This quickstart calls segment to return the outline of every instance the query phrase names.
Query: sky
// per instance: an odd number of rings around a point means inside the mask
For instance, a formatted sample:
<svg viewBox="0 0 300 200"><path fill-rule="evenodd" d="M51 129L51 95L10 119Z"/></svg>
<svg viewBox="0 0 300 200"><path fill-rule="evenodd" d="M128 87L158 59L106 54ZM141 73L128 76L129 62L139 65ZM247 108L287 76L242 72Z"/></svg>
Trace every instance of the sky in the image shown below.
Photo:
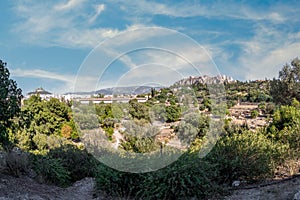
<svg viewBox="0 0 300 200"><path fill-rule="evenodd" d="M12 78L16 81L25 94L41 86L52 93L63 93L73 91L84 91L108 87L135 85L169 85L184 77L208 74L209 75L223 74L239 80L253 80L277 77L279 71L285 63L289 63L300 54L300 22L299 11L300 1L278 0L225 1L169 0L154 1L138 0L70 0L51 1L23 0L14 1L0 0L0 26L0 59L7 63Z"/></svg>

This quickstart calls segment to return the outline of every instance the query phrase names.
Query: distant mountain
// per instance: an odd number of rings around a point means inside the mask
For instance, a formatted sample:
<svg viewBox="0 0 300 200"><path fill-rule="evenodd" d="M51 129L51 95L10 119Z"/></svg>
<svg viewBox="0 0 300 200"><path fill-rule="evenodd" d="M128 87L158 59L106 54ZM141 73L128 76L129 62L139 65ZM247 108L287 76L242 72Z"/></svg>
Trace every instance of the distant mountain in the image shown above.
<svg viewBox="0 0 300 200"><path fill-rule="evenodd" d="M120 95L127 95L131 94L135 95L151 93L151 88L154 88L155 90L159 90L163 87L142 86L128 86L126 87L122 87L106 88L95 91L85 92L81 92L67 93L65 94L88 95L100 94L107 95L117 94ZM234 82L236 81L232 78L228 76L224 75L220 75L212 77L205 75L203 76L195 77L191 76L187 78L185 78L174 83L173 86L178 86L182 85L182 86L186 85L207 84L228 83Z"/></svg>
<svg viewBox="0 0 300 200"><path fill-rule="evenodd" d="M185 78L174 83L174 86L185 86L189 85L206 84L211 84L228 83L235 82L235 80L231 77L224 75L219 75L212 77L205 75L204 76L200 76L196 77L191 76L187 78Z"/></svg>
<svg viewBox="0 0 300 200"><path fill-rule="evenodd" d="M156 90L158 90L162 88L162 87L141 86L140 86L127 86L129 87L124 87L106 88L95 91L86 92L82 92L66 93L67 94L88 95L98 94L109 95L117 94L120 95L127 95L131 94L135 95L151 93L151 88L153 88Z"/></svg>
<svg viewBox="0 0 300 200"><path fill-rule="evenodd" d="M161 87L142 86L130 86L128 87L121 87L109 88L97 90L96 93L99 94L109 95L116 94L125 94L123 95L134 94L136 95L141 94L146 94L151 92L151 88L156 88L154 89L159 90Z"/></svg>

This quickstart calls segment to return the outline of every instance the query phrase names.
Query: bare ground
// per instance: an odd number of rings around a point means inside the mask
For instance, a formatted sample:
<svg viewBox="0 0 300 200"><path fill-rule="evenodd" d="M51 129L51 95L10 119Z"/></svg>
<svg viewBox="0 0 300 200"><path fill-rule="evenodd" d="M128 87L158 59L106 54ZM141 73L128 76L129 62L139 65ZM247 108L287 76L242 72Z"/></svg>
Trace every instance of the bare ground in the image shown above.
<svg viewBox="0 0 300 200"><path fill-rule="evenodd" d="M233 192L230 196L225 197L225 200L270 200L293 200L294 195L299 191L300 191L300 176L296 176L292 178L282 179L283 180L270 181L269 183L252 185L243 187L245 189L238 188L235 190Z"/></svg>
<svg viewBox="0 0 300 200"><path fill-rule="evenodd" d="M37 183L36 181L27 177L22 177L18 178L3 174L0 174L0 200L74 200L80 199L85 200L94 199L98 200L107 199L114 199L103 195L103 196L94 197L94 189L95 183L93 178L86 178L82 180L75 183L70 187L66 188L62 188L55 186ZM259 184L255 185L251 185L241 186L245 188L236 188L230 196L224 197L225 200L270 200L268 199L277 200L293 200L294 194L300 190L300 178L299 176L288 180L271 182L263 185Z"/></svg>

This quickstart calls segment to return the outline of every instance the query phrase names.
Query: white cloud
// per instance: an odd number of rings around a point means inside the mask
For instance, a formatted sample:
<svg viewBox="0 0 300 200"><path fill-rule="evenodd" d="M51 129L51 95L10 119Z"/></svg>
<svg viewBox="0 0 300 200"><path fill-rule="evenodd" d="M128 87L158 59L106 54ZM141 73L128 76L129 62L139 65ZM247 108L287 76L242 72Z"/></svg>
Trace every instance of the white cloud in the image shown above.
<svg viewBox="0 0 300 200"><path fill-rule="evenodd" d="M65 32L56 38L55 42L59 45L64 46L75 48L92 48L96 47L99 43L103 41L104 39L112 37L119 33L119 31L117 30L105 28L97 28L93 29L80 30L76 29L70 29Z"/></svg>
<svg viewBox="0 0 300 200"><path fill-rule="evenodd" d="M12 76L19 77L26 77L41 78L52 79L65 82L73 82L74 80L74 76L70 75L63 75L52 72L47 71L38 69L29 70L25 70L18 68L16 69L11 69L11 72Z"/></svg>
<svg viewBox="0 0 300 200"><path fill-rule="evenodd" d="M300 42L297 43L289 44L275 49L261 56L259 60L255 60L256 58L257 57L252 57L253 61L249 60L252 58L246 59L243 61L245 66L247 62L248 67L246 68L249 70L245 77L247 80L260 79L278 77L278 73L282 68L285 63L290 63L291 60L296 57L299 56L300 48Z"/></svg>
<svg viewBox="0 0 300 200"><path fill-rule="evenodd" d="M83 3L86 0L68 0L68 2L67 3L63 3L55 5L54 8L55 10L62 11L68 10L76 7Z"/></svg>
<svg viewBox="0 0 300 200"><path fill-rule="evenodd" d="M69 0L62 3L56 3L52 1L29 3L30 1L23 3L19 1L15 2L15 12L21 18L20 23L16 24L14 29L26 43L45 46L60 46L77 49L84 48L93 48L103 41L108 38L115 37L104 50L109 57L117 57L128 50L133 50L139 46L148 47L169 43L162 47L182 56L191 62L203 65L210 62L210 56L225 60L230 59L234 56L235 63L225 63L233 66L244 78L251 78L278 75L274 67L295 57L299 49L300 32L295 33L280 29L284 23L291 22L293 27L298 19L297 9L287 5L283 6L279 4L268 6L267 10L260 9L230 1L230 3L219 1L212 3L184 2L160 3L152 1L139 0L123 1L116 0L100 2L101 4L84 0ZM249 32L256 28L253 38L243 39L238 34L235 42L232 36L226 36L228 42L234 43L242 49L238 56L229 52L226 45L220 43L216 44L212 40L204 45L209 49L208 56L202 52L197 52L195 46L182 44L174 38L164 35L160 36L165 40L157 41L157 32L151 30L145 31L133 31L143 28L147 29L145 23L150 24L153 15L164 15L170 17L203 17L208 18L250 20L252 24L249 28ZM129 53L118 58L131 69L146 63L157 63L183 70L187 62L178 56L163 55L158 51L154 52L150 51L139 58L133 58ZM123 10L120 19L130 24L126 19L131 19L131 24L124 28L118 28L94 26L101 16L110 10L110 6L118 6ZM210 37L216 37L223 39L219 30L205 30ZM193 30L188 26L184 25L183 29ZM117 35L124 35L118 39ZM40 76L44 74L38 71Z"/></svg>
<svg viewBox="0 0 300 200"><path fill-rule="evenodd" d="M239 43L244 48L240 56L237 60L237 64L242 67L240 71L244 78L248 80L270 78L277 77L279 71L285 63L290 62L290 60L298 56L299 56L300 49L299 32L292 32L288 33L284 30L276 29L271 26L260 24L257 28L255 35L251 40Z"/></svg>
<svg viewBox="0 0 300 200"><path fill-rule="evenodd" d="M95 9L96 13L89 19L89 23L93 23L97 18L105 9L105 5L104 4L100 4L96 6L95 5Z"/></svg>
<svg viewBox="0 0 300 200"><path fill-rule="evenodd" d="M27 4L22 2L16 2L14 9L18 17L21 18L20 22L14 25L13 31L19 34L23 42L43 46L59 46L75 48L88 48L93 47L106 38L115 35L119 31L111 28L91 27L91 23L105 10L105 4L99 4L94 7L96 13L92 16L87 13L95 5L84 4L85 0L69 0L68 2L56 4L52 2Z"/></svg>
<svg viewBox="0 0 300 200"><path fill-rule="evenodd" d="M274 23L282 23L286 21L285 15L290 16L280 7L273 7L269 10L260 10L256 7L252 8L242 3L231 2L225 1L227 2L219 1L205 4L201 2L191 2L186 1L181 3L173 2L168 4L160 3L152 1L140 0L131 0L130 2L126 1L126 2L117 0L116 2L122 4L121 8L126 11L130 14L132 13L144 16L147 14L156 15L164 15L172 17L198 17L198 16L210 18L226 18L237 19L252 20L256 21L261 20L266 20L270 21ZM144 18L140 19L143 20Z"/></svg>

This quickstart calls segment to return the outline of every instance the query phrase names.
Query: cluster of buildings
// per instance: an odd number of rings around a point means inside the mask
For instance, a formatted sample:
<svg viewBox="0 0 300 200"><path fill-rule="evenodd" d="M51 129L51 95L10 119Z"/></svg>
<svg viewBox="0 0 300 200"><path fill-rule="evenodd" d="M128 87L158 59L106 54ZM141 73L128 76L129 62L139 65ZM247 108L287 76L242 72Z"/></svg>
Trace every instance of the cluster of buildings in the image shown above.
<svg viewBox="0 0 300 200"><path fill-rule="evenodd" d="M121 95L116 97L112 95L104 95L104 96L100 98L91 96L98 96L95 94L96 95L84 94L74 94L70 93L66 94L54 94L40 87L31 92L27 93L27 94L24 99L27 99L34 95L38 95L42 100L50 100L51 98L55 98L59 99L63 101L68 101L72 100L78 102L82 104L87 104L91 103L91 102L95 104L104 103L116 103L114 102L123 103L128 103L130 100L135 99L139 102L143 103L147 101L149 97L137 97L137 95L126 95L128 96Z"/></svg>

